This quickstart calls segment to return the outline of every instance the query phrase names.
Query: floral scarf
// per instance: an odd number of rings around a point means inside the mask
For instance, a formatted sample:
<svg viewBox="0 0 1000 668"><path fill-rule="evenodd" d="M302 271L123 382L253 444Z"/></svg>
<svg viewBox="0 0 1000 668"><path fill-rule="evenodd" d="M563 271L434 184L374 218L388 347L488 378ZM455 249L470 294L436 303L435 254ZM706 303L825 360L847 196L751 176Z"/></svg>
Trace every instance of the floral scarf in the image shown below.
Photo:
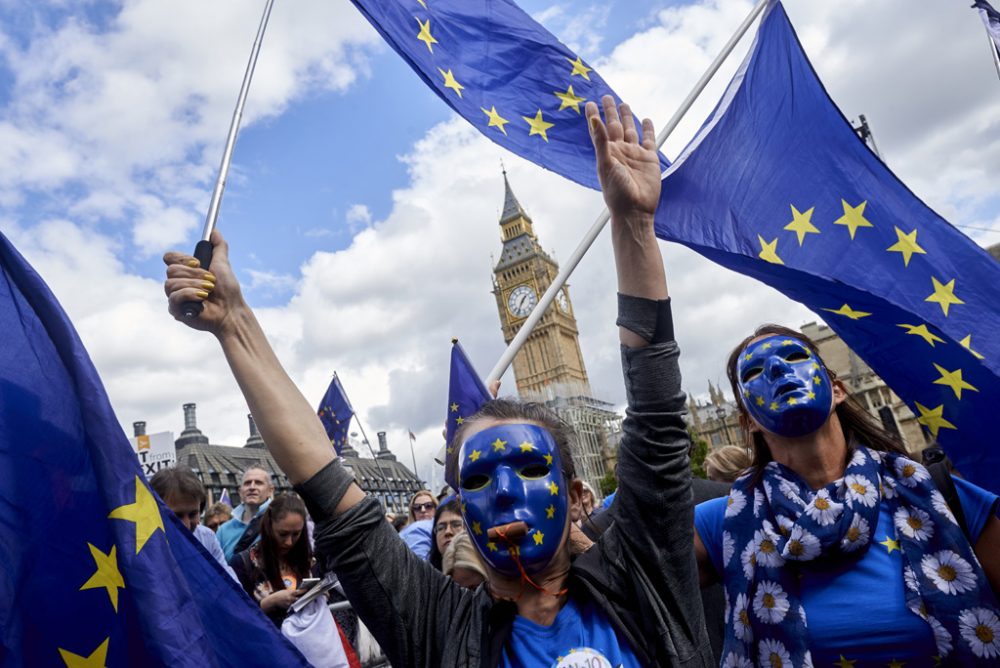
<svg viewBox="0 0 1000 668"><path fill-rule="evenodd" d="M752 474L735 481L726 506L723 536L723 559L726 596L724 666L811 667L806 614L798 595L797 569L786 562L838 563L860 558L870 546L882 503L888 504L903 557L907 609L925 620L933 632L939 655L949 663L964 665L994 665L1000 653L1000 620L996 601L979 563L946 502L923 466L901 455L858 447L842 478L815 492L791 470L774 461L766 465L761 481L752 485Z"/></svg>

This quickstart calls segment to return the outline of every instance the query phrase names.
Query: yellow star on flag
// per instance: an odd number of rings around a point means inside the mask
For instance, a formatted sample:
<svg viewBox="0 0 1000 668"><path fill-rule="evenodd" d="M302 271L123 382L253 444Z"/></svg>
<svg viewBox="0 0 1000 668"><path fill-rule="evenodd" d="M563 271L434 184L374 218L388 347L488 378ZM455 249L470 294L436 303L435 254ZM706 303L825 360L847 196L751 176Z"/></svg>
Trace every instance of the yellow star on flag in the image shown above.
<svg viewBox="0 0 1000 668"><path fill-rule="evenodd" d="M481 453L478 449L472 451L469 456L469 461L472 462L477 462L481 455Z"/></svg>
<svg viewBox="0 0 1000 668"><path fill-rule="evenodd" d="M871 315L872 313L853 310L849 305L845 303L838 309L822 309L822 310L841 315L853 320L858 320L861 318L866 317Z"/></svg>
<svg viewBox="0 0 1000 668"><path fill-rule="evenodd" d="M945 385L953 389L957 398L961 400L961 393L963 389L979 392L978 389L962 379L962 370L949 371L935 363L932 364L941 375L941 377L933 382L936 384Z"/></svg>
<svg viewBox="0 0 1000 668"><path fill-rule="evenodd" d="M553 481L547 485L548 490L550 491L550 495L557 495L559 489L557 484Z"/></svg>
<svg viewBox="0 0 1000 668"><path fill-rule="evenodd" d="M775 411L773 410L777 410L781 407L780 406L777 401L772 401L769 405L770 410Z"/></svg>
<svg viewBox="0 0 1000 668"><path fill-rule="evenodd" d="M482 531L480 522L476 521L472 523L472 527L473 531L476 535L481 535Z"/></svg>
<svg viewBox="0 0 1000 668"><path fill-rule="evenodd" d="M504 126L511 121L504 118L496 111L495 106L491 106L491 110L487 110L481 106L481 110L488 116L488 127L495 127L504 134L507 134L506 130Z"/></svg>
<svg viewBox="0 0 1000 668"><path fill-rule="evenodd" d="M459 410L459 406L457 403L453 403L450 408L451 412L456 412Z"/></svg>
<svg viewBox="0 0 1000 668"><path fill-rule="evenodd" d="M806 234L811 233L819 234L820 232L811 222L811 217L814 211L814 206L803 213L798 211L794 205L791 205L793 220L782 229L796 233L799 245L802 246Z"/></svg>
<svg viewBox="0 0 1000 668"><path fill-rule="evenodd" d="M464 418L460 416L459 415L456 419L456 424L461 425L464 423Z"/></svg>
<svg viewBox="0 0 1000 668"><path fill-rule="evenodd" d="M549 519L553 519L554 517L555 510L554 505L550 504L550 506L546 508L546 518Z"/></svg>
<svg viewBox="0 0 1000 668"><path fill-rule="evenodd" d="M925 301L938 303L941 307L944 315L948 317L949 308L951 304L964 304L964 301L954 295L955 278L945 284L940 283L936 278L932 276L932 282L934 289L933 294L926 298Z"/></svg>
<svg viewBox="0 0 1000 668"><path fill-rule="evenodd" d="M537 545L543 545L544 535L541 531L536 530L535 534L533 536L534 543Z"/></svg>
<svg viewBox="0 0 1000 668"><path fill-rule="evenodd" d="M983 355L971 348L971 334L967 336L958 342L964 347L978 359L986 359Z"/></svg>
<svg viewBox="0 0 1000 668"><path fill-rule="evenodd" d="M958 428L943 417L943 404L933 409L929 409L918 402L914 402L921 416L917 418L918 423L922 424L929 429L933 437L937 438L940 428L954 429Z"/></svg>
<svg viewBox="0 0 1000 668"><path fill-rule="evenodd" d="M147 542L157 530L165 532L161 514L155 499L144 483L136 476L135 480L136 494L134 503L121 506L112 510L108 517L112 519L119 519L134 522L136 526L136 554L138 554Z"/></svg>
<svg viewBox="0 0 1000 668"><path fill-rule="evenodd" d="M433 36L430 31L430 18L425 22L421 22L420 19L415 17L416 20L420 28L417 38L425 43L431 54L433 54L432 44L439 43Z"/></svg>
<svg viewBox="0 0 1000 668"><path fill-rule="evenodd" d="M579 75L589 81L589 73L593 69L584 65L580 57L578 55L575 60L568 58L565 59L572 64L572 70L570 76Z"/></svg>
<svg viewBox="0 0 1000 668"><path fill-rule="evenodd" d="M578 114L580 114L580 103L585 101L585 98L577 96L574 91L572 85L570 85L565 92L555 91L554 94L561 102L559 112L567 108L571 108Z"/></svg>
<svg viewBox="0 0 1000 668"><path fill-rule="evenodd" d="M755 401L757 406L763 406L765 402L763 396L758 396Z"/></svg>
<svg viewBox="0 0 1000 668"><path fill-rule="evenodd" d="M904 261L904 266L907 266L913 254L926 254L926 251L918 245L916 239L917 231L915 228L910 234L904 234L899 228L894 226L898 241L894 244L885 250L892 252L898 252L902 254Z"/></svg>
<svg viewBox="0 0 1000 668"><path fill-rule="evenodd" d="M770 242L766 242L762 236L758 234L758 239L761 246L761 251L757 257L770 263L783 265L784 263L777 254L776 250L777 238Z"/></svg>
<svg viewBox="0 0 1000 668"><path fill-rule="evenodd" d="M834 665L838 666L838 668L853 668L857 660L850 660L846 659L843 655L839 655L839 661L834 662Z"/></svg>
<svg viewBox="0 0 1000 668"><path fill-rule="evenodd" d="M59 652L67 668L105 668L109 642L110 638L106 638L90 655L85 657L68 651L59 647Z"/></svg>
<svg viewBox="0 0 1000 668"><path fill-rule="evenodd" d="M492 552L496 552L498 549L496 543L492 541L491 541L487 543L487 545L488 549Z"/></svg>
<svg viewBox="0 0 1000 668"><path fill-rule="evenodd" d="M521 116L530 125L529 137L535 135L540 135L548 143L547 130L554 126L554 123L549 123L543 120L542 111L538 109L535 117L531 117Z"/></svg>
<svg viewBox="0 0 1000 668"><path fill-rule="evenodd" d="M530 452L530 451L535 449L535 446L529 442L525 441L518 446L522 453Z"/></svg>
<svg viewBox="0 0 1000 668"><path fill-rule="evenodd" d="M945 343L943 339L937 336L928 330L926 324L922 324L918 326L907 324L898 324L897 326L909 330L905 333L913 335L918 335L933 347L935 346L935 342Z"/></svg>
<svg viewBox="0 0 1000 668"><path fill-rule="evenodd" d="M500 452L504 451L507 444L507 442L497 438L492 444L494 451Z"/></svg>
<svg viewBox="0 0 1000 668"><path fill-rule="evenodd" d="M438 68L440 73L444 79L444 87L454 90L461 99L462 97L462 90L465 87L458 82L453 75L451 68L446 71L441 68Z"/></svg>
<svg viewBox="0 0 1000 668"><path fill-rule="evenodd" d="M847 226L849 230L851 240L854 240L856 232L859 227L872 227L874 226L863 216L867 201L863 201L855 207L850 206L846 201L842 199L842 204L844 215L836 220L833 224Z"/></svg>
<svg viewBox="0 0 1000 668"><path fill-rule="evenodd" d="M93 575L80 587L80 591L98 588L105 588L116 613L118 609L118 589L125 589L125 584L117 564L116 553L116 546L112 545L109 553L105 554L92 544L88 543L89 548L97 569Z"/></svg>
<svg viewBox="0 0 1000 668"><path fill-rule="evenodd" d="M889 554L894 550L900 550L899 542L897 540L887 536L885 540L879 543L880 544L886 547Z"/></svg>

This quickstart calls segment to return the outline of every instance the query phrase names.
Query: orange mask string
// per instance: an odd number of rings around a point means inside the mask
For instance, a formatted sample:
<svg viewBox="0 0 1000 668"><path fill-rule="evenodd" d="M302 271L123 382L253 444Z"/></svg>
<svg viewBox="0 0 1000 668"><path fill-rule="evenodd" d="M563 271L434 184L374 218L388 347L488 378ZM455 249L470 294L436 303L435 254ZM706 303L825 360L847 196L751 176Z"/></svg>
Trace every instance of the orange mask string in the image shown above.
<svg viewBox="0 0 1000 668"><path fill-rule="evenodd" d="M524 568L519 557L519 550L517 545L506 534L503 528L497 527L496 533L507 545L512 558L517 566L521 576L521 589L517 596L513 599L506 599L517 601L523 596L524 590L524 584L526 583L536 590L545 594L558 598L567 594L569 588L564 588L555 593L551 591L533 581Z"/></svg>

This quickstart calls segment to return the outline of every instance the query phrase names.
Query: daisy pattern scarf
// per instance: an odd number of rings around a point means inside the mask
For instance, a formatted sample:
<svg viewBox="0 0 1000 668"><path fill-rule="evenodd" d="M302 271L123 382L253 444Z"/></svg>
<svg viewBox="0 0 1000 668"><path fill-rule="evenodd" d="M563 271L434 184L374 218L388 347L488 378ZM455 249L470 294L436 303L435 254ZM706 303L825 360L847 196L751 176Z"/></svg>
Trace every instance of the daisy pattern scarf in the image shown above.
<svg viewBox="0 0 1000 668"><path fill-rule="evenodd" d="M994 597L976 557L944 499L923 466L903 456L858 447L842 478L815 492L791 470L773 461L765 467L761 482L753 486L751 474L735 481L724 513L723 556L726 597L724 667L765 666L769 668L800 668L813 666L807 644L808 622L799 598L795 562L825 562L857 559L868 549L877 526L881 501L888 503L903 556L907 608L925 620L933 632L940 656L960 665L995 665L1000 647L1000 621Z"/></svg>

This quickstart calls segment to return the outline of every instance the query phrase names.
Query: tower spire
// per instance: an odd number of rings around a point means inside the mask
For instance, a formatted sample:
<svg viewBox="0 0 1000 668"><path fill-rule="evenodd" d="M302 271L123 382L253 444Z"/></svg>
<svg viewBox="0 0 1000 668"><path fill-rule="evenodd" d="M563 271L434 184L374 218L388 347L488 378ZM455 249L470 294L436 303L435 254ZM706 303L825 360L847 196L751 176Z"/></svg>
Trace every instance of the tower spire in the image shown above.
<svg viewBox="0 0 1000 668"><path fill-rule="evenodd" d="M514 219L520 217L527 219L530 223L530 219L524 211L512 190L507 177L507 173L502 164L502 170L505 189L504 204L500 220L501 225Z"/></svg>

